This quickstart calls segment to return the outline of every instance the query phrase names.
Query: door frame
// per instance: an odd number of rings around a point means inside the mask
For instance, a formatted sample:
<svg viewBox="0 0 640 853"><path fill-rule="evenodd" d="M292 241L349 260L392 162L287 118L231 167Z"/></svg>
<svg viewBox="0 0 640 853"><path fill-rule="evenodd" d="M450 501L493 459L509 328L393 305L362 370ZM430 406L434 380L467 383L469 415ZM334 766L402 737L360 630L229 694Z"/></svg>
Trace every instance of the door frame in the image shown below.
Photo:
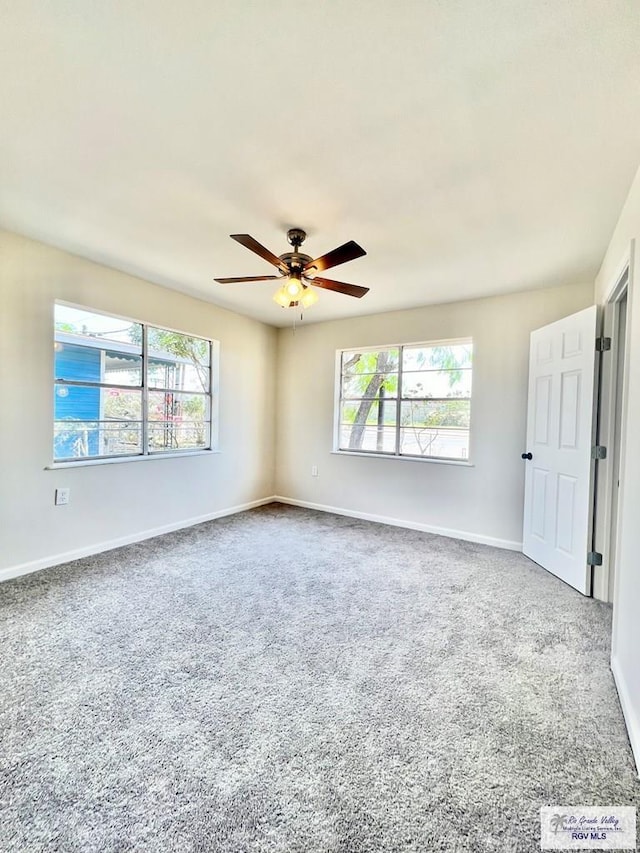
<svg viewBox="0 0 640 853"><path fill-rule="evenodd" d="M606 461L598 463L599 472L596 495L594 524L596 549L602 553L602 566L594 568L592 591L594 598L611 604L615 602L618 572L614 577L614 591L613 602L609 597L609 585L612 552L619 556L622 509L624 498L624 478L618 489L618 500L615 531L612 517L614 496L613 445L616 438L616 392L618 388L619 334L619 314L620 304L626 292L627 302L626 342L622 372L623 378L620 429L617 438L619 445L619 468L624 471L625 463L629 359L628 334L632 294L632 270L634 250L634 241L632 241L612 280L602 305L600 327L602 336L611 338L611 349L602 358L597 418L599 426L598 444L603 445L608 449Z"/></svg>

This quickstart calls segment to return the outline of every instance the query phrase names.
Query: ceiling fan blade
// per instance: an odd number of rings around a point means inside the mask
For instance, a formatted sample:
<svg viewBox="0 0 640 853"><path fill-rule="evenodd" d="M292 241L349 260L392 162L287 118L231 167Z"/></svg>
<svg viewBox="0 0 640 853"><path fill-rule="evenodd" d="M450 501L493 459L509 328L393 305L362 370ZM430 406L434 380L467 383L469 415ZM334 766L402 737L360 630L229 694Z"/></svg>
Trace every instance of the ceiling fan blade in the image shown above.
<svg viewBox="0 0 640 853"><path fill-rule="evenodd" d="M275 255L248 234L231 234L231 238L235 240L242 245L257 254L271 264L286 272L286 266L280 258Z"/></svg>
<svg viewBox="0 0 640 853"><path fill-rule="evenodd" d="M332 267L339 265L357 258L366 255L365 250L352 240L346 243L322 256L307 263L304 269L309 270L313 267L317 272L321 272Z"/></svg>
<svg viewBox="0 0 640 853"><path fill-rule="evenodd" d="M270 280L276 280L282 278L282 276L270 275L266 276L259 276L237 277L215 278L214 281L223 284L243 282L263 281Z"/></svg>
<svg viewBox="0 0 640 853"><path fill-rule="evenodd" d="M316 277L308 280L311 285L316 286L354 297L359 298L363 297L369 290L368 288L351 284L328 279Z"/></svg>

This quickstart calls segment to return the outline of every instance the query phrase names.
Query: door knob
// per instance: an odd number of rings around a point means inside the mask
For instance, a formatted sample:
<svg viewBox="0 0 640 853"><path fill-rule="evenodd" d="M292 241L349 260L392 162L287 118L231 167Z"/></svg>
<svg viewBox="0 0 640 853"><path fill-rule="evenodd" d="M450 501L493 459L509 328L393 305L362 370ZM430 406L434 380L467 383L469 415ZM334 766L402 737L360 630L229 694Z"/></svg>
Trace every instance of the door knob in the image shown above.
<svg viewBox="0 0 640 853"><path fill-rule="evenodd" d="M533 456L532 452L521 453L521 458L524 460L532 460Z"/></svg>

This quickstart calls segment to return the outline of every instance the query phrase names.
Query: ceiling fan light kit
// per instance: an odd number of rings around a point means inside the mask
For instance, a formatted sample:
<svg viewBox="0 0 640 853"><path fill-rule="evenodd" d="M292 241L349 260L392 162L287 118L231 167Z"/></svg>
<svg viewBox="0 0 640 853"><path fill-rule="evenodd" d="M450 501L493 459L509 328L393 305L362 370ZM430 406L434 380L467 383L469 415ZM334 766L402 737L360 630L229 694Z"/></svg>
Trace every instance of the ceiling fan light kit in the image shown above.
<svg viewBox="0 0 640 853"><path fill-rule="evenodd" d="M300 306L304 309L309 308L318 301L318 296L315 290L308 285L297 285L296 280L287 279L283 285L276 292L273 297L274 301L283 308L294 307ZM296 291L296 284L300 289Z"/></svg>
<svg viewBox="0 0 640 853"><path fill-rule="evenodd" d="M299 228L290 228L287 233L288 241L294 250L277 256L271 252L248 234L235 234L230 237L255 253L278 269L280 275L216 278L215 281L221 284L273 280L282 281L281 285L273 297L274 301L283 308L308 308L317 302L319 297L312 285L361 299L370 288L318 277L317 273L367 254L356 242L350 241L316 259L298 250L306 238L306 232Z"/></svg>

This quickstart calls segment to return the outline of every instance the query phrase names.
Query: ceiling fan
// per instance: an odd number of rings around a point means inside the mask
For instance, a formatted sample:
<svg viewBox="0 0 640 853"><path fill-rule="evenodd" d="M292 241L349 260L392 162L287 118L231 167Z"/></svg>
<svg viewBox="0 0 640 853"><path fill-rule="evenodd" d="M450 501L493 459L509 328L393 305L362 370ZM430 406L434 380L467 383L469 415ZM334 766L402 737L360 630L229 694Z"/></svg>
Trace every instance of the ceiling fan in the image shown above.
<svg viewBox="0 0 640 853"><path fill-rule="evenodd" d="M368 292L368 288L320 277L316 274L367 254L355 241L350 241L315 259L299 250L307 235L305 231L299 228L290 228L287 233L287 239L294 250L277 256L270 251L248 234L234 234L230 237L260 256L279 270L279 275L216 278L215 281L221 284L274 280L281 280L283 284L272 298L283 307L295 307L299 305L306 308L318 301L318 297L311 285L355 297L360 298Z"/></svg>

